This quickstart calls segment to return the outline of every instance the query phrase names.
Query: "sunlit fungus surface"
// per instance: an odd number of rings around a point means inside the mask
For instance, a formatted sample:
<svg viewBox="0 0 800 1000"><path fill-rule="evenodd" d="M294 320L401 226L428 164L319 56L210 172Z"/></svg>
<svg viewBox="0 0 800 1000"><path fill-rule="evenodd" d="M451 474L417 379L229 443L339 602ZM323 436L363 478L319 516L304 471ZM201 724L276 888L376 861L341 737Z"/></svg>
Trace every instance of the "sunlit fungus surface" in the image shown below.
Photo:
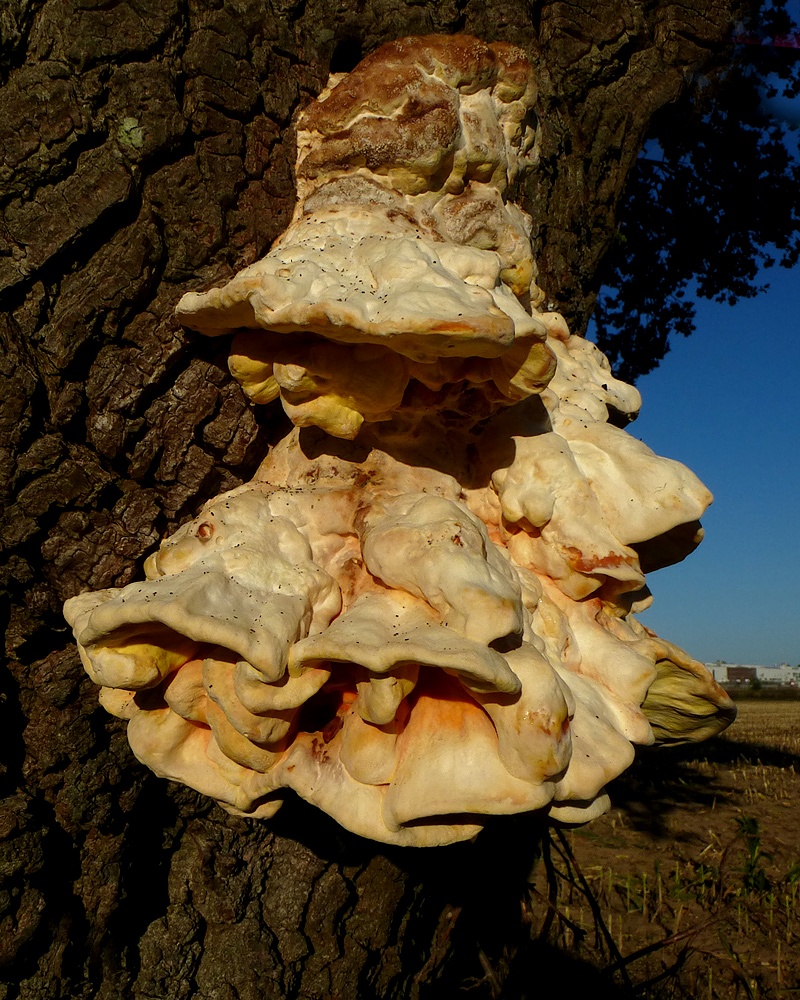
<svg viewBox="0 0 800 1000"><path fill-rule="evenodd" d="M557 823L583 823L607 809L605 786L632 762L635 745L705 739L731 722L734 707L703 666L641 625L634 615L650 602L644 573L680 560L698 544L709 493L688 468L654 453L618 426L641 405L637 390L614 379L603 355L542 306L530 244L531 220L515 201L525 173L536 168L535 75L521 50L464 36L434 36L394 41L371 54L350 74L338 74L298 121L297 210L268 254L222 287L185 295L177 308L181 323L210 336L233 334L229 368L254 405L281 405L295 426L267 455L252 482L212 500L147 559L145 581L71 598L64 609L105 709L126 720L133 753L158 774L194 787L236 814L268 819L292 790L357 834L393 845L432 846L472 838L490 816L540 811Z"/></svg>

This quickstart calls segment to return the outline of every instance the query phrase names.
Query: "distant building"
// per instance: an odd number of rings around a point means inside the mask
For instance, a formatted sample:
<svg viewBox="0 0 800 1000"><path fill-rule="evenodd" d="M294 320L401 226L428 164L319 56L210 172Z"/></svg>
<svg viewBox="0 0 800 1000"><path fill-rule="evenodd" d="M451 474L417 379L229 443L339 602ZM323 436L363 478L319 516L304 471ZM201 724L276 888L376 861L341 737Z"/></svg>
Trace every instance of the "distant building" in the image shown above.
<svg viewBox="0 0 800 1000"><path fill-rule="evenodd" d="M757 680L762 683L769 684L782 684L795 685L800 684L800 666L790 666L785 663L771 666L731 664L721 661L705 664L718 683L751 683Z"/></svg>
<svg viewBox="0 0 800 1000"><path fill-rule="evenodd" d="M785 684L797 684L800 679L800 668L797 666L790 666L785 663L773 666L758 667L758 679L762 682L766 683Z"/></svg>
<svg viewBox="0 0 800 1000"><path fill-rule="evenodd" d="M729 665L727 671L727 678L728 682L738 682L736 683L746 682L750 683L756 680L758 674L757 667L751 666Z"/></svg>
<svg viewBox="0 0 800 1000"><path fill-rule="evenodd" d="M718 683L726 683L728 679L728 664L717 661L719 662L706 664L707 668Z"/></svg>

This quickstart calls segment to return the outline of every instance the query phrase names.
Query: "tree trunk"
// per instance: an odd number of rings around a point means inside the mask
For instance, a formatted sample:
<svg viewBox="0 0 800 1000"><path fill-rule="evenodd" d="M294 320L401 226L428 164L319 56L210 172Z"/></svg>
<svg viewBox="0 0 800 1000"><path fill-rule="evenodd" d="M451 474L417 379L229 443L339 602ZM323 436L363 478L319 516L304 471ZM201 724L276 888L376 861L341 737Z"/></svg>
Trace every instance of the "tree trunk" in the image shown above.
<svg viewBox="0 0 800 1000"><path fill-rule="evenodd" d="M592 309L597 267L614 234L615 209L652 115L720 57L740 10L736 0L691 0L684 4L600 0L591 4L410 0L286 0L9 0L0 16L0 147L3 151L0 274L3 388L0 404L0 480L8 498L3 527L8 661L0 696L4 745L0 815L0 965L7 981L0 998L325 998L449 996L472 977L480 995L498 996L515 956L534 961L519 902L542 835L536 817L498 820L473 844L422 851L391 849L360 840L301 802L289 803L270 824L231 818L192 791L157 780L131 756L122 723L100 709L61 614L63 600L83 590L124 585L140 575L143 556L210 496L246 480L288 423L272 406L263 418L226 373L227 345L180 329L171 314L181 292L220 282L262 255L287 222L293 206L294 114L324 85L329 69L346 70L382 42L408 34L461 31L523 45L540 73L540 166L528 190L542 288L580 333Z"/></svg>

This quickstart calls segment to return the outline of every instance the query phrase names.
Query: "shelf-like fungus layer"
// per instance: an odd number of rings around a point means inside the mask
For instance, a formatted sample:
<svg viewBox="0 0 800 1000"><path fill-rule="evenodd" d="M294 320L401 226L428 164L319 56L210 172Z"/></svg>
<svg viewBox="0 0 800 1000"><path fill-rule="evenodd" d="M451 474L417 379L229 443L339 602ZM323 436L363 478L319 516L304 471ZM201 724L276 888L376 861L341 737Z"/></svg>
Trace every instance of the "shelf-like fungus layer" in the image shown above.
<svg viewBox="0 0 800 1000"><path fill-rule="evenodd" d="M75 597L65 605L85 665L109 711L127 721L132 751L158 774L193 786L236 814L269 818L291 789L359 835L399 845L440 845L473 837L490 816L537 811L557 822L582 823L608 808L605 786L631 763L635 746L707 738L731 722L734 707L703 666L644 628L634 616L650 602L644 572L687 556L702 536L699 519L712 497L688 468L655 454L616 425L639 410L638 392L616 380L598 349L568 331L561 316L541 311L529 241L530 219L513 201L522 175L535 165L534 75L520 49L458 36L405 39L381 48L348 75L337 76L298 122L298 204L291 224L267 255L220 288L184 295L177 311L183 323L208 335L234 333L230 369L254 404L280 402L296 427L267 456L252 483L212 500L146 560L144 582Z"/></svg>

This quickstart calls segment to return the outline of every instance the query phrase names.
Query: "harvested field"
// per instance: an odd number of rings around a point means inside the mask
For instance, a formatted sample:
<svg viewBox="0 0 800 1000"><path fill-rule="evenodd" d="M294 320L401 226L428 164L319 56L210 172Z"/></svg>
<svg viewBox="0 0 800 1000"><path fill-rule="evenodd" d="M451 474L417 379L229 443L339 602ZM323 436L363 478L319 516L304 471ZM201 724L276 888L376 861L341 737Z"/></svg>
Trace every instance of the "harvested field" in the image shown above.
<svg viewBox="0 0 800 1000"><path fill-rule="evenodd" d="M537 870L530 903L541 912L548 895L557 901L548 931L549 942L605 972L598 982L609 995L702 1000L737 998L788 1000L800 993L800 701L742 701L736 724L723 736L699 746L644 752L631 770L611 788L615 809L599 820L551 840L551 865Z"/></svg>

